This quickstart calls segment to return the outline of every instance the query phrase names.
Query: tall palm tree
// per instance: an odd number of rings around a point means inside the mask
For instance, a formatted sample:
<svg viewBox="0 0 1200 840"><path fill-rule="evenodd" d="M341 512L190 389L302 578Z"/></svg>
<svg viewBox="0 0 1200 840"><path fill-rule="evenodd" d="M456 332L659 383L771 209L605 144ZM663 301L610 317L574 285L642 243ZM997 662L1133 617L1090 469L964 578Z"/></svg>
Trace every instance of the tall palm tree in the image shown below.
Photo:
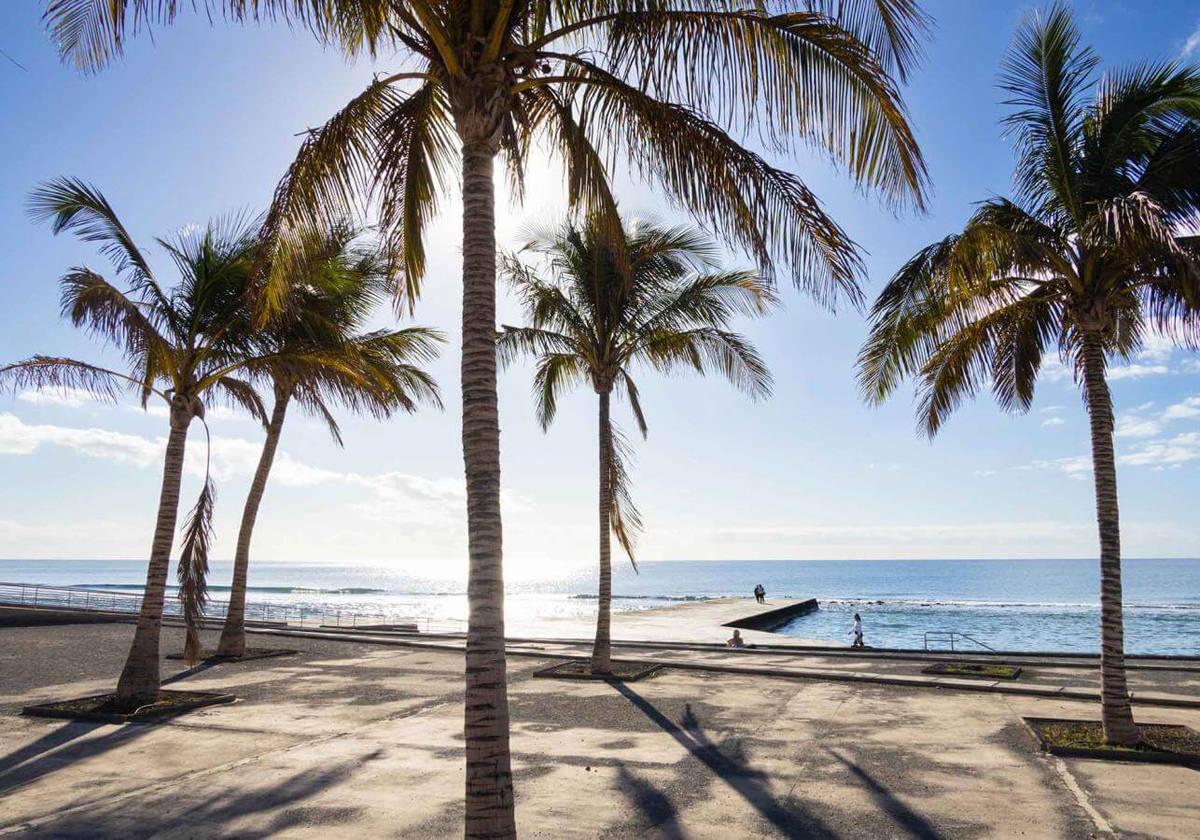
<svg viewBox="0 0 1200 840"><path fill-rule="evenodd" d="M544 271L509 256L502 261L502 274L522 298L529 327L506 326L497 344L502 363L528 354L537 358L534 391L538 420L545 430L555 417L559 395L587 381L598 396L599 480L599 574L598 619L590 669L595 673L611 674L611 531L634 564L633 538L641 519L632 503L623 453L624 442L610 420L610 399L614 391L627 397L640 432L645 436L647 428L632 370L639 363L667 373L688 369L704 374L715 370L755 398L769 396L772 378L753 346L728 328L737 315L764 315L775 300L772 291L751 271L717 271L717 247L696 229L636 223L614 238L602 220L594 219L582 229L570 224L534 237L522 250L545 259Z"/></svg>
<svg viewBox="0 0 1200 840"><path fill-rule="evenodd" d="M895 84L916 61L925 20L915 0L800 0L743 6L722 0L631 2L627 0L471 0L214 0L205 7L238 19L287 19L353 55L402 54L411 68L379 77L307 139L276 194L265 232L278 251L260 298L267 314L285 303L289 265L303 233L343 215L360 194L374 194L384 228L403 248L410 292L425 270L424 231L459 172L463 204L462 423L468 509L468 633L465 710L466 786L465 831L469 837L505 838L515 836L504 649L499 433L496 386L494 162L501 154L517 196L529 158L545 149L564 162L571 208L605 218L611 231L620 227L608 173L622 158L684 209L755 258L766 279L787 270L798 287L827 303L839 293L858 298L859 251L802 181L743 144L751 136L775 154L814 148L844 167L857 183L896 204L924 202L926 171ZM121 53L126 37L153 24L169 24L185 5L172 0L47 0L46 23L64 58L87 70L99 69Z"/></svg>
<svg viewBox="0 0 1200 840"><path fill-rule="evenodd" d="M357 232L347 225L337 225L308 246L303 278L294 278L290 306L258 334L256 344L267 359L254 372L274 394L264 445L246 500L237 542L229 605L217 653L224 656L242 656L245 651L245 605L251 538L288 409L292 403L323 419L336 443L341 444L340 429L328 405L333 400L354 411L382 418L397 411L414 412L420 402L442 407L437 386L421 365L436 358L442 334L424 327L364 332L364 324L390 292L394 281L393 265L386 252L358 241Z"/></svg>
<svg viewBox="0 0 1200 840"><path fill-rule="evenodd" d="M1179 233L1200 221L1200 69L1171 62L1145 63L1106 74L1095 84L1096 55L1082 44L1068 9L1057 5L1021 24L1000 80L1014 109L1004 122L1019 151L1014 197L984 200L962 230L921 250L896 273L873 307L870 335L860 355L860 380L868 401L882 402L907 375L918 379L920 425L932 437L952 410L989 384L999 404L1007 410L1028 410L1044 355L1053 350L1075 371L1089 414L1100 554L1102 714L1106 739L1116 745L1137 741L1124 668L1119 516L1113 438L1113 407L1105 373L1109 359L1127 359L1141 348L1146 331L1154 328L1193 346L1200 336L1200 241Z"/></svg>
<svg viewBox="0 0 1200 840"><path fill-rule="evenodd" d="M0 384L14 388L78 388L112 401L122 389L137 392L144 407L153 396L163 400L169 411L169 426L161 490L144 594L132 645L117 686L117 702L131 708L153 700L159 691L159 640L167 574L174 537L188 429L193 419L204 420L205 400L224 399L265 420L262 402L249 383L235 374L249 370L257 360L251 342L245 301L258 225L251 220L236 218L208 225L203 231L156 241L170 257L181 279L175 288L164 288L156 279L147 260L100 191L80 181L66 177L46 183L32 193L29 206L35 219L51 221L54 232L72 231L85 241L96 243L113 264L124 290L87 267L72 267L61 279L63 317L120 350L125 359L122 371L70 358L40 355L0 368ZM207 479L187 528L179 569L185 616L194 627L202 606L214 488ZM190 654L199 640L190 637Z"/></svg>

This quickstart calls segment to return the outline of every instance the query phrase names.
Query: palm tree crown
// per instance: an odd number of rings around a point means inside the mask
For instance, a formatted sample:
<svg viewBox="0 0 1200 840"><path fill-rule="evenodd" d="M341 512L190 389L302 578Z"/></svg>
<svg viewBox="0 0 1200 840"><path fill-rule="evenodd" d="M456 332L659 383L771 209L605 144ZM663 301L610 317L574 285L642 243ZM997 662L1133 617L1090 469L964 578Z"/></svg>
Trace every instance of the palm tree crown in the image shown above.
<svg viewBox="0 0 1200 840"><path fill-rule="evenodd" d="M1004 122L1018 149L1015 197L984 200L961 232L921 249L888 283L873 307L870 336L860 357L860 382L869 401L884 400L907 375L919 378L921 426L932 436L955 407L989 384L1003 408L1027 410L1045 353L1055 349L1079 371L1086 339L1098 341L1105 356L1127 359L1141 349L1148 325L1193 345L1200 336L1196 314L1200 298L1200 238L1184 233L1200 224L1200 70L1171 62L1136 65L1094 80L1097 57L1081 43L1067 9L1056 5L1045 17L1032 19L1019 32L1001 78L1015 111Z"/></svg>
<svg viewBox="0 0 1200 840"><path fill-rule="evenodd" d="M414 412L420 402L442 407L436 383L421 365L436 357L442 334L424 327L368 331L362 327L393 290L395 279L394 263L386 252L361 240L356 230L343 223L312 239L304 251L303 276L291 279L290 305L257 334L257 343L267 355L255 373L274 394L262 452L246 499L236 547L229 605L217 652L220 656L237 657L245 655L245 604L252 535L289 406L294 401L303 409L324 419L336 442L341 444L341 432L328 404L334 400L352 411L383 418L399 411Z"/></svg>
<svg viewBox="0 0 1200 840"><path fill-rule="evenodd" d="M526 165L539 142L565 164L571 207L619 225L608 170L624 159L696 218L754 257L767 275L784 266L798 287L830 304L841 294L857 300L861 262L855 245L801 180L741 144L737 136L755 136L773 153L816 147L846 168L855 180L896 202L923 205L927 174L892 77L903 78L919 57L918 37L927 22L914 0L806 0L749 8L723 2L689 3L665 0L637 5L613 0L584 3L496 0L466 4L432 0L312 3L306 0L228 0L215 4L236 20L267 18L298 22L351 55L400 52L412 58L410 70L380 76L323 126L310 132L276 195L266 226L285 256L297 254L305 231L320 230L367 194L377 197L381 227L401 246L408 280L414 288L425 268L423 234L453 176L458 140L502 153L519 196ZM128 34L174 20L181 6L167 0L48 0L46 22L64 57L83 69L96 70L120 54ZM269 303L283 305L290 258L276 260Z"/></svg>
<svg viewBox="0 0 1200 840"><path fill-rule="evenodd" d="M932 437L955 407L989 384L1002 408L1027 411L1045 355L1055 350L1080 383L1089 413L1101 567L1101 668L1103 724L1109 743L1130 744L1138 740L1125 679L1119 532L1113 406L1105 372L1110 359L1128 359L1140 350L1149 329L1192 347L1200 341L1200 238L1189 233L1200 221L1200 69L1171 62L1139 64L1095 79L1098 58L1082 45L1068 9L1059 4L1021 25L1001 77L1013 111L1004 122L1018 149L1014 198L993 198L981 203L962 231L918 251L889 282L872 309L870 335L860 355L860 383L869 402L883 401L907 375L918 378L920 426Z"/></svg>
<svg viewBox="0 0 1200 840"><path fill-rule="evenodd" d="M302 261L303 277L288 281L293 293L287 309L269 321L256 337L263 352L263 363L255 365L255 374L266 378L276 390L296 399L303 409L322 418L336 441L341 443L340 430L327 402L331 399L354 412L384 418L399 410L413 413L421 402L441 408L441 401L435 381L421 365L437 358L441 332L423 327L364 331L363 325L395 291L397 267L389 252L361 239L361 231L344 222L307 241Z"/></svg>
<svg viewBox="0 0 1200 840"><path fill-rule="evenodd" d="M545 430L553 421L561 393L586 382L598 394L616 393L627 398L639 431L645 436L648 428L633 374L638 363L668 374L688 369L701 374L716 372L756 399L770 395L772 380L765 364L751 344L728 328L738 315L761 316L775 303L775 296L754 271L716 271L718 248L696 229L636 223L614 244L602 222L596 219L583 229L571 225L534 235L522 249L525 254L543 258L545 272L511 254L502 259L501 272L520 297L530 326L505 326L497 347L504 364L529 355L537 358L533 389L538 420ZM627 475L619 455L623 447L619 434L613 460L614 533L633 561L633 534L640 520L628 494Z"/></svg>

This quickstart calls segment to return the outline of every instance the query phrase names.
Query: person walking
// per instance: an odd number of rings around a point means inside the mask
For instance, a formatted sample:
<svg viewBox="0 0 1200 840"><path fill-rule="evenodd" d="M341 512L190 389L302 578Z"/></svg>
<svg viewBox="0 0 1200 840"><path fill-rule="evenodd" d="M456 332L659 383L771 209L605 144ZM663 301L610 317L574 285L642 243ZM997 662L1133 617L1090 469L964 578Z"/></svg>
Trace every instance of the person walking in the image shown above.
<svg viewBox="0 0 1200 840"><path fill-rule="evenodd" d="M854 624L852 630L848 633L853 634L854 638L851 648L861 648L865 647L863 639L863 633L861 616L856 612L854 615Z"/></svg>
<svg viewBox="0 0 1200 840"><path fill-rule="evenodd" d="M765 589L761 583L755 586L754 593L756 600L759 604L765 603Z"/></svg>

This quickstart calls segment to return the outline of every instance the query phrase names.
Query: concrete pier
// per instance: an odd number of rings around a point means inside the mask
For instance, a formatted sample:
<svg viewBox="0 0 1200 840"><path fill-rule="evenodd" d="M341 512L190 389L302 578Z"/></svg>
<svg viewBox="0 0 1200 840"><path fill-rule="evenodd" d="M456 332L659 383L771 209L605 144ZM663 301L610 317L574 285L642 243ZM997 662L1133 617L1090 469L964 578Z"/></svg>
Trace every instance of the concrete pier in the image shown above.
<svg viewBox="0 0 1200 840"><path fill-rule="evenodd" d="M765 605L771 608L732 621L726 622L724 626L729 627L767 632L772 632L788 624L797 617L819 609L818 601L814 598L786 604L782 606L775 606Z"/></svg>

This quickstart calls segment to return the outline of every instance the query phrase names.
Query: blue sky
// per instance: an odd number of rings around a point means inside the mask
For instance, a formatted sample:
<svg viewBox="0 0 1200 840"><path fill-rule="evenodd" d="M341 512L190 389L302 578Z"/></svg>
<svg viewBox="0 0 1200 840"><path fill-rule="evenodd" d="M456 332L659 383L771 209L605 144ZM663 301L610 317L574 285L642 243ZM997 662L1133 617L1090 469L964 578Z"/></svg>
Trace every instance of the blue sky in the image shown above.
<svg viewBox="0 0 1200 840"><path fill-rule="evenodd" d="M866 408L856 394L852 364L866 327L852 310L829 316L786 288L784 310L769 320L742 325L772 366L777 385L773 400L756 405L716 380L640 378L651 438L637 445L636 493L648 526L639 553L646 560L1093 556L1095 547L1086 419L1078 391L1064 371L1049 370L1028 416L1004 416L987 397L960 411L933 444L916 435L908 391L881 409ZM90 248L32 225L23 210L25 196L40 180L69 173L101 186L140 242L233 210L262 207L299 143L296 133L320 123L370 80L370 64L352 65L284 27L241 28L192 20L134 42L125 60L89 78L59 64L32 3L7 3L0 12L0 48L24 69L0 56L0 310L0 361L44 352L106 359L105 353L57 319L57 278L71 264L104 265ZM256 533L255 558L280 562L382 563L416 571L462 573L466 558L457 401L459 204L451 200L432 233L430 271L414 321L447 330L452 342L435 369L451 409L381 423L344 418L345 449L336 448L315 422L292 416ZM145 557L150 542L166 419L135 408L24 394L0 398L0 558ZM1013 153L999 134L998 64L1028 3L928 2L937 22L922 66L905 93L934 180L934 197L927 216L893 215L862 195L819 160L791 162L868 253L870 296L915 249L960 227L974 201L1008 191ZM1200 486L1200 357L1155 344L1129 368L1114 371L1124 541L1126 556L1199 556L1195 503ZM501 377L506 561L513 577L584 565L594 556L595 396L582 391L569 397L549 435L534 423L527 368L514 368ZM1076 2L1082 32L1110 66L1143 58L1200 57L1200 10L1189 0L1143 2ZM212 417L219 484L217 558L229 558L244 495L262 438L254 424L227 411ZM501 212L501 244L512 244L523 222L555 218L564 187L554 167L537 166L526 205ZM625 212L672 216L650 189L628 182L620 191ZM504 300L501 320L518 318L513 301Z"/></svg>

